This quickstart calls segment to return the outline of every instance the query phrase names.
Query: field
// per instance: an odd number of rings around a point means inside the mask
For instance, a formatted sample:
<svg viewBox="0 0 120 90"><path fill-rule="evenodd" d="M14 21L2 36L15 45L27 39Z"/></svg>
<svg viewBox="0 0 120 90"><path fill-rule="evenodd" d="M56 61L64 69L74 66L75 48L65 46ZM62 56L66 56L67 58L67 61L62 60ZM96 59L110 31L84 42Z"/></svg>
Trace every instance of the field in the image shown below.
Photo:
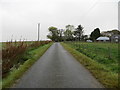
<svg viewBox="0 0 120 90"><path fill-rule="evenodd" d="M71 47L75 48L75 49L83 54L84 54L97 62L101 64L105 65L108 70L115 73L118 73L118 44L114 43L80 43L76 42L78 43L67 43L72 46Z"/></svg>
<svg viewBox="0 0 120 90"><path fill-rule="evenodd" d="M93 75L95 75L96 78L98 78L98 80L105 85L105 87L109 88L109 87L118 87L118 73L119 73L119 66L118 64L119 62L118 59L119 59L119 53L118 53L119 51L118 51L118 44L115 43L86 43L86 42L66 42L62 44L65 44L65 45L63 45L64 47L70 47L70 48L67 48L69 52L70 51L73 54L73 56L75 56L77 59L79 59L80 62L82 62L85 65L85 67L87 67L93 73ZM85 60L82 61L82 60L80 61L80 57L82 59L83 58L84 59L84 55L85 55ZM77 53L73 53L77 51L77 52L79 52L80 56L79 55L77 56ZM72 50L73 48L74 50ZM94 68L96 68L96 70ZM113 82L112 84L111 82ZM72 48L72 49L69 49ZM76 50L76 51L73 51ZM87 57L89 57L87 58ZM89 58L91 58L89 59ZM95 64L97 64L95 65ZM103 78L103 77L105 77ZM72 50L72 51L71 50ZM80 53L81 53L81 54ZM76 54L76 55L75 55Z"/></svg>

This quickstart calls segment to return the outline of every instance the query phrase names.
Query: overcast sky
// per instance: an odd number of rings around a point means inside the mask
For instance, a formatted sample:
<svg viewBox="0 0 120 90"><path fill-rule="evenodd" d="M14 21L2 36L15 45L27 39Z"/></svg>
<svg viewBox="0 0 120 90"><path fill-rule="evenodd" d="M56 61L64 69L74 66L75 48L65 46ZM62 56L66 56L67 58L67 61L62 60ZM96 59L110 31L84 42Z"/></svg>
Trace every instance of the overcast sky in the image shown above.
<svg viewBox="0 0 120 90"><path fill-rule="evenodd" d="M105 31L114 29L118 29L118 1L120 0L0 0L0 9L2 16L0 19L2 20L0 28L2 31L2 40L5 41L12 39L14 39L19 40L21 37L22 35L22 39L24 38L28 40L37 40L37 23L41 23L40 38L41 39L43 40L46 39L46 35L50 32L48 32L48 27L53 26L54 26L60 29L62 28L64 29L66 25L70 24L75 26L76 28L80 23L83 27L84 25L84 34L90 34L94 29L98 27L101 31ZM1 34L1 30L0 32Z"/></svg>

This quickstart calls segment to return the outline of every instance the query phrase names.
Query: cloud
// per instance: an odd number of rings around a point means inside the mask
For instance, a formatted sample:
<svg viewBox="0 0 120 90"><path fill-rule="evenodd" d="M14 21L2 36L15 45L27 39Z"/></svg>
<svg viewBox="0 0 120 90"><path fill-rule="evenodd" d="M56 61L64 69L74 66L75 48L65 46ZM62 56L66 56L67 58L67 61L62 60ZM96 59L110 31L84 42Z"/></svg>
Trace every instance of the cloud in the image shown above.
<svg viewBox="0 0 120 90"><path fill-rule="evenodd" d="M46 39L46 35L48 34L48 27L53 26L55 26L59 28L63 28L68 24L72 24L76 26L79 24L82 24L85 28L85 34L90 34L90 33L94 28L98 27L102 30L105 30L117 28L118 18L118 9L117 4L118 0L1 0L0 4L2 5L1 9L2 15L2 29L3 41L9 40L13 34L15 40L16 39L20 39L21 36L30 40L37 40L37 23L41 23L40 36L41 39Z"/></svg>

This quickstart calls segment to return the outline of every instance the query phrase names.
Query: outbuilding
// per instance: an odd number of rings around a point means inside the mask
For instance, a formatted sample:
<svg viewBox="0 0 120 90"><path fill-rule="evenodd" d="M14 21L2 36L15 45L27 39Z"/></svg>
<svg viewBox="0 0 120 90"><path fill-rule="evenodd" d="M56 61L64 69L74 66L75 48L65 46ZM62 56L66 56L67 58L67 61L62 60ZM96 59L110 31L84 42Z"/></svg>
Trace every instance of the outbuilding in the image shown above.
<svg viewBox="0 0 120 90"><path fill-rule="evenodd" d="M94 42L91 40L86 40L86 42Z"/></svg>
<svg viewBox="0 0 120 90"><path fill-rule="evenodd" d="M119 43L120 41L120 35L112 35L110 38L112 43L113 42Z"/></svg>
<svg viewBox="0 0 120 90"><path fill-rule="evenodd" d="M108 37L100 37L95 40L101 42L106 42L110 41L110 38Z"/></svg>

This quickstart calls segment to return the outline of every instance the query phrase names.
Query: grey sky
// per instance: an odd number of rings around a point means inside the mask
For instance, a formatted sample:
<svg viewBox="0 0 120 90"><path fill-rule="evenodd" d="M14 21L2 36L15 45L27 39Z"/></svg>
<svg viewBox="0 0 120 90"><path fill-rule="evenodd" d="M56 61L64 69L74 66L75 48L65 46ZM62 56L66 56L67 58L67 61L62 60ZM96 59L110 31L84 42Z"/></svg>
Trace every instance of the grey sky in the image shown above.
<svg viewBox="0 0 120 90"><path fill-rule="evenodd" d="M64 29L66 25L70 24L75 26L76 27L80 24L82 24L84 27L84 32L85 34L89 34L97 27L98 27L103 31L115 29L118 29L118 1L120 0L1 0L0 3L1 7L2 6L0 10L2 13L2 20L0 28L1 28L2 32L2 40L4 41L12 39L10 38L14 39L19 40L21 36L26 39L31 40L37 40L37 23L41 23L41 28L40 35L42 40L46 39L46 35L48 34L48 27L53 26L54 26L61 29L62 28ZM1 30L0 32L1 34ZM13 38L12 36L13 34Z"/></svg>

